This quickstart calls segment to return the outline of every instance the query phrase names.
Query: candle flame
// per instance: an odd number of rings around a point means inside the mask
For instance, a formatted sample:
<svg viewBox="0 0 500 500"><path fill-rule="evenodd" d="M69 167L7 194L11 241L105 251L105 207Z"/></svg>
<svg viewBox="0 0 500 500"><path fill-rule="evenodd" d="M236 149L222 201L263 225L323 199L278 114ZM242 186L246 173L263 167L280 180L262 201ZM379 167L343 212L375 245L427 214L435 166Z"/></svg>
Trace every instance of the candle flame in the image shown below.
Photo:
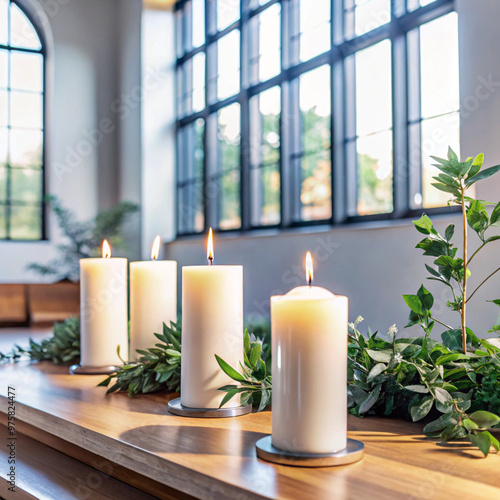
<svg viewBox="0 0 500 500"><path fill-rule="evenodd" d="M161 240L159 235L157 235L154 240L152 247L151 254L151 259L154 260L158 259L160 248L160 246Z"/></svg>
<svg viewBox="0 0 500 500"><path fill-rule="evenodd" d="M214 258L214 254L213 235L213 231L211 227L209 230L207 246L207 259L210 265L211 263L212 265Z"/></svg>
<svg viewBox="0 0 500 500"><path fill-rule="evenodd" d="M102 245L102 256L103 258L108 259L111 257L111 249L109 244L107 240L105 239L104 238Z"/></svg>
<svg viewBox="0 0 500 500"><path fill-rule="evenodd" d="M314 275L313 268L313 262L312 257L310 252L307 252L306 257L305 266L306 264L306 278L308 282L309 286L311 286Z"/></svg>

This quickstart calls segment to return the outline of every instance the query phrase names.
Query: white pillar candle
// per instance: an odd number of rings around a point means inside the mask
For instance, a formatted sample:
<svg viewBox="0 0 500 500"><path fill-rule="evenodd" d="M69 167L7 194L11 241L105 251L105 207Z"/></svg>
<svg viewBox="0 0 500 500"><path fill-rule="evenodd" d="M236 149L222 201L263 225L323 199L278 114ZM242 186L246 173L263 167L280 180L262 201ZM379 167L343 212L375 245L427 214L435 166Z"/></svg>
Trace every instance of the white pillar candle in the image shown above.
<svg viewBox="0 0 500 500"><path fill-rule="evenodd" d="M271 297L273 398L272 407L272 445L285 451L304 453L332 453L345 449L347 441L347 369L348 297L334 295L324 288L311 286L312 262L309 273L309 286L296 287L285 295Z"/></svg>
<svg viewBox="0 0 500 500"><path fill-rule="evenodd" d="M118 365L122 364L117 354L117 346L120 346L120 354L123 359L128 359L128 321L127 298L127 258L111 258L111 252L106 240L103 241L103 258L88 258L80 260L81 333L81 365L85 367L100 367Z"/></svg>
<svg viewBox="0 0 500 500"><path fill-rule="evenodd" d="M131 262L130 268L130 359L138 359L141 355L136 353L137 349L145 350L154 346L157 341L154 333L163 333L163 323L170 325L170 321L177 322L177 261L157 261L161 239L157 236L153 245L151 262Z"/></svg>
<svg viewBox="0 0 500 500"><path fill-rule="evenodd" d="M243 355L243 266L231 266L210 265L182 267L182 352L181 375L181 405L193 408L218 408L225 393L216 389L234 382L223 373L215 359L215 353L232 366L237 367ZM240 402L239 397L234 397L225 407L239 406ZM208 258L210 264L213 260L213 254L209 247ZM212 233L210 229L209 242Z"/></svg>

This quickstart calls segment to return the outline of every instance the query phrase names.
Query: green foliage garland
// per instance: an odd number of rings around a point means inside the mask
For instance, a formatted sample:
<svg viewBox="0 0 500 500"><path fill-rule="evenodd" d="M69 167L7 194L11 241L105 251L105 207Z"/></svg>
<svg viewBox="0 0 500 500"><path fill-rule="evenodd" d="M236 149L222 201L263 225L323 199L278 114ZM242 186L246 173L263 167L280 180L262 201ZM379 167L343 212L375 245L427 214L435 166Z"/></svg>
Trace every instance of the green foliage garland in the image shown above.
<svg viewBox="0 0 500 500"><path fill-rule="evenodd" d="M28 350L16 345L15 345L12 351L6 354L0 352L0 362L15 361L27 357L32 361L49 361L55 364L70 363L75 363L79 361L80 353L80 322L78 317L73 316L60 323L55 323L53 329L53 336L38 343L30 338Z"/></svg>

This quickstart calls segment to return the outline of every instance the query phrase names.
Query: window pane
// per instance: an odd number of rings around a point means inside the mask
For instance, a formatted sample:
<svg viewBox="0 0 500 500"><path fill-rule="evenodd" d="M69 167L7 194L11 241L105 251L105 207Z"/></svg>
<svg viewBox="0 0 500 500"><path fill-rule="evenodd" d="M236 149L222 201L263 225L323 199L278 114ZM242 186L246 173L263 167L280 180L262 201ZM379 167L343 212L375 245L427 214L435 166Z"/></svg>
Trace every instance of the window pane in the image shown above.
<svg viewBox="0 0 500 500"><path fill-rule="evenodd" d="M192 78L191 83L192 87L191 102L191 111L196 112L201 111L205 106L205 53L198 53L191 59L192 71Z"/></svg>
<svg viewBox="0 0 500 500"><path fill-rule="evenodd" d="M407 0L408 7L407 7L409 11L412 11L420 7L422 7L430 4L436 1L437 0Z"/></svg>
<svg viewBox="0 0 500 500"><path fill-rule="evenodd" d="M33 202L37 202L41 201L42 195L42 170L24 169L19 169L13 168L10 170L11 178L11 191L10 196L13 201Z"/></svg>
<svg viewBox="0 0 500 500"><path fill-rule="evenodd" d="M11 3L11 15L10 19L11 25L11 38L10 42L12 46L40 50L41 46L39 38L31 23L23 12L19 8L16 4Z"/></svg>
<svg viewBox="0 0 500 500"><path fill-rule="evenodd" d="M446 206L447 202L451 197L451 195L440 191L431 186L431 183L436 182L431 178L441 173L437 168L431 165L436 162L430 158L431 155L446 158L448 147L449 145L460 157L459 128L459 113L457 112L422 121L422 190L423 206L426 208L442 206Z"/></svg>
<svg viewBox="0 0 500 500"><path fill-rule="evenodd" d="M42 159L42 134L41 132L12 129L10 131L10 165L16 167L37 167L41 165Z"/></svg>
<svg viewBox="0 0 500 500"><path fill-rule="evenodd" d="M4 91L0 90L0 127L7 127L8 125L8 95L7 91Z"/></svg>
<svg viewBox="0 0 500 500"><path fill-rule="evenodd" d="M218 111L218 173L212 183L216 180L219 197L219 227L222 229L233 229L241 226L240 203L240 109L239 104L234 104L222 109Z"/></svg>
<svg viewBox="0 0 500 500"><path fill-rule="evenodd" d="M240 0L217 0L217 30L220 31L224 29L238 20L240 15Z"/></svg>
<svg viewBox="0 0 500 500"><path fill-rule="evenodd" d="M43 88L43 57L39 54L24 53L16 51L11 51L11 80L10 85L12 89L42 92Z"/></svg>
<svg viewBox="0 0 500 500"><path fill-rule="evenodd" d="M458 55L458 37L457 14L454 12L426 24L420 27L421 75L421 106L422 118L427 118L459 109L459 78Z"/></svg>
<svg viewBox="0 0 500 500"><path fill-rule="evenodd" d="M6 215L6 208L4 205L0 205L0 239L5 239L7 238Z"/></svg>
<svg viewBox="0 0 500 500"><path fill-rule="evenodd" d="M3 88L7 88L8 84L8 51L6 50L0 49L0 89Z"/></svg>
<svg viewBox="0 0 500 500"><path fill-rule="evenodd" d="M227 35L220 39L217 43L217 65L218 69L217 92L217 98L221 100L231 96L239 92L240 86L240 34L239 30L233 30Z"/></svg>
<svg viewBox="0 0 500 500"><path fill-rule="evenodd" d="M200 181L195 181L179 188L179 197L177 206L179 222L179 231L182 233L191 233L202 232L204 228L203 197L203 183Z"/></svg>
<svg viewBox="0 0 500 500"><path fill-rule="evenodd" d="M281 93L279 87L274 87L252 98L250 102L251 123L250 148L250 159L252 167L257 167L264 164L272 164L279 163L280 128Z"/></svg>
<svg viewBox="0 0 500 500"><path fill-rule="evenodd" d="M364 215L382 213L390 213L393 209L392 178L393 178L392 155L392 131L386 131L357 139L357 171L358 181L357 214Z"/></svg>
<svg viewBox="0 0 500 500"><path fill-rule="evenodd" d="M281 8L280 4L274 4L257 16L252 19L252 23L251 50L252 54L251 63L251 79L252 83L256 83L260 81L265 81L279 74L281 67L281 23L280 16Z"/></svg>
<svg viewBox="0 0 500 500"><path fill-rule="evenodd" d="M7 195L7 168L4 166L0 166L0 203L4 203L6 201Z"/></svg>
<svg viewBox="0 0 500 500"><path fill-rule="evenodd" d="M252 98L250 102L250 116L251 122L250 141L251 185L252 226L279 224L280 219L280 168L279 164L280 158L280 127L281 93L279 87L274 87Z"/></svg>
<svg viewBox="0 0 500 500"><path fill-rule="evenodd" d="M8 45L8 7L9 3L8 0L0 0L0 44L4 45Z"/></svg>
<svg viewBox="0 0 500 500"><path fill-rule="evenodd" d="M300 58L302 61L310 59L328 50L331 46L330 27L330 0L315 0L314 4L314 8L311 8L311 0L300 0L299 14L300 16L299 24L300 28Z"/></svg>
<svg viewBox="0 0 500 500"><path fill-rule="evenodd" d="M355 0L355 6L346 13L349 20L350 17L350 13L354 11L354 34L358 36L362 35L390 22L391 16L391 9L390 0ZM346 37L351 38L350 33L346 33Z"/></svg>
<svg viewBox="0 0 500 500"><path fill-rule="evenodd" d="M41 228L42 215L40 206L18 206L14 205L10 207L11 212L10 237L14 239L33 239L31 240L41 239L42 235L42 226Z"/></svg>
<svg viewBox="0 0 500 500"><path fill-rule="evenodd" d="M0 167L5 166L6 166L7 162L8 140L8 133L6 128L0 128Z"/></svg>
<svg viewBox="0 0 500 500"><path fill-rule="evenodd" d="M331 129L330 125L331 115L330 95L331 91L330 74L330 66L323 66L301 76L299 80L299 100L301 123L301 192L300 196L301 220L319 220L331 218L331 163L330 159Z"/></svg>
<svg viewBox="0 0 500 500"><path fill-rule="evenodd" d="M392 127L391 53L391 44L387 39L373 46L356 53L355 59L356 63L356 128L358 136L385 130Z"/></svg>
<svg viewBox="0 0 500 500"><path fill-rule="evenodd" d="M192 0L192 44L193 48L201 46L205 41L205 0Z"/></svg>
<svg viewBox="0 0 500 500"><path fill-rule="evenodd" d="M43 125L43 107L42 96L39 94L31 94L23 92L10 92L10 125L14 127L38 129L42 129Z"/></svg>
<svg viewBox="0 0 500 500"><path fill-rule="evenodd" d="M330 130L331 99L330 66L323 66L301 76L299 82L300 89L299 94L299 98L301 117L302 151L316 152L320 149L330 148L331 135Z"/></svg>
<svg viewBox="0 0 500 500"><path fill-rule="evenodd" d="M252 208L252 226L258 226L275 225L280 223L280 171L279 164L275 165L252 169L251 178Z"/></svg>

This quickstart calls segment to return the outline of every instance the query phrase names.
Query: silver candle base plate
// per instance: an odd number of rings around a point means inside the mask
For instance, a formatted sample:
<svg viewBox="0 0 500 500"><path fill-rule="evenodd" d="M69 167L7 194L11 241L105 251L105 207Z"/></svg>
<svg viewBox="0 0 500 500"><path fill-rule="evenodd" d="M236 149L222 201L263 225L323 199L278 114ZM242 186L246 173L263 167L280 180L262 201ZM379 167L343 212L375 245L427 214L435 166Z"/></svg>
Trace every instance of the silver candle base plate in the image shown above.
<svg viewBox="0 0 500 500"><path fill-rule="evenodd" d="M252 410L252 405L227 408L206 409L186 407L181 404L181 398L177 398L168 402L168 411L173 414L184 417L205 418L222 418L242 416L251 412Z"/></svg>
<svg viewBox="0 0 500 500"><path fill-rule="evenodd" d="M102 375L109 374L113 373L117 371L117 366L108 366L92 367L84 366L77 364L74 365L70 366L69 370L70 374L75 375L81 374L82 375Z"/></svg>
<svg viewBox="0 0 500 500"><path fill-rule="evenodd" d="M256 446L257 452L257 456L263 460L284 465L304 467L327 467L351 464L362 459L364 452L364 444L360 441L347 438L347 447L343 450L330 454L314 454L289 452L275 448L272 444L272 436L270 435L257 441Z"/></svg>

